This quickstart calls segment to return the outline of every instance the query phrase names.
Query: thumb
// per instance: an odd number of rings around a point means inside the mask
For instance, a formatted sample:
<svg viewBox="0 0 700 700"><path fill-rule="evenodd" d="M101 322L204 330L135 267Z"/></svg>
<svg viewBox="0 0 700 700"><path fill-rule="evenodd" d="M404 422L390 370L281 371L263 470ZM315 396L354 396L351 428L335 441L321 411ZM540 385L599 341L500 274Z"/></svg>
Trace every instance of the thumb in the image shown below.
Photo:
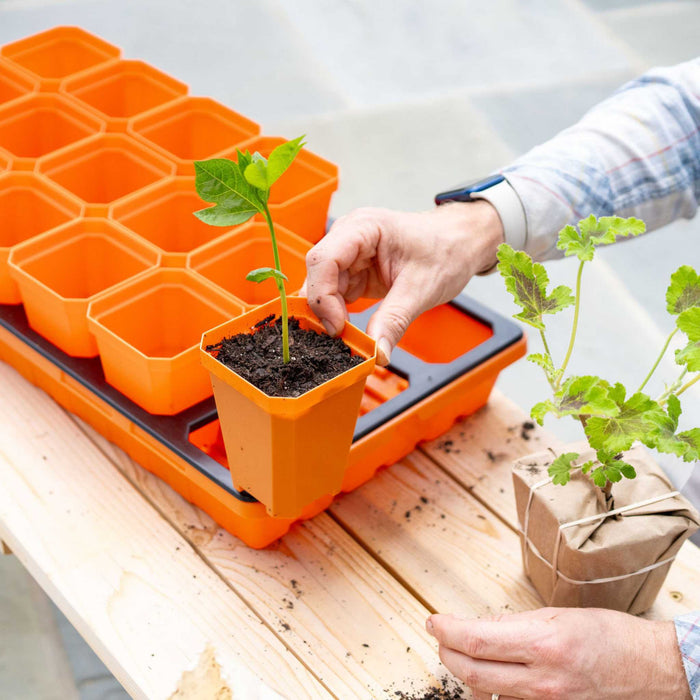
<svg viewBox="0 0 700 700"><path fill-rule="evenodd" d="M407 275L400 275L395 281L377 310L368 321L367 333L377 341L377 363L382 366L388 365L391 353L407 330L411 322L424 310L414 284L408 281Z"/></svg>

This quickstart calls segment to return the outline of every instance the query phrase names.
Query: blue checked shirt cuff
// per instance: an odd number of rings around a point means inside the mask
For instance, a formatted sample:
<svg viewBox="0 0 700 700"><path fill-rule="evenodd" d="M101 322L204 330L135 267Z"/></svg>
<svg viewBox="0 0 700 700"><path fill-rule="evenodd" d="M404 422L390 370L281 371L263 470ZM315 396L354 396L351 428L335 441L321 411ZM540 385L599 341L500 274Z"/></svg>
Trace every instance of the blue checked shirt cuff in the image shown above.
<svg viewBox="0 0 700 700"><path fill-rule="evenodd" d="M677 637L684 667L693 700L700 700L700 611L697 611L678 616L674 620Z"/></svg>

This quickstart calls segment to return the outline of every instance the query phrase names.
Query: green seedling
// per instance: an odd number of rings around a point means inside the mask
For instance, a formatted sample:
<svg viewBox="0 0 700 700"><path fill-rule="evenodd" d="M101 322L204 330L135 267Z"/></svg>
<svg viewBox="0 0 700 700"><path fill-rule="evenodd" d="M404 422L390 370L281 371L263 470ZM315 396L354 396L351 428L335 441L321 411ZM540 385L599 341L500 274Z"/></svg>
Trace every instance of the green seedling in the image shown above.
<svg viewBox="0 0 700 700"><path fill-rule="evenodd" d="M274 266L259 268L248 273L245 279L259 283L271 278L275 281L281 300L283 359L286 364L290 361L287 296L284 283L287 279L281 269L276 235L268 204L271 187L288 168L304 145L302 136L277 146L266 159L257 152L253 154L237 150L237 161L226 159L213 159L194 162L196 175L195 184L197 192L201 199L215 205L194 213L202 221L213 226L230 227L244 223L259 213L263 215L269 228L273 252Z"/></svg>
<svg viewBox="0 0 700 700"><path fill-rule="evenodd" d="M623 459L623 453L638 442L658 451L677 455L688 463L700 459L700 427L679 432L678 423L681 410L680 396L700 378L700 353L700 277L690 266L683 266L673 273L666 295L667 310L675 319L675 324L652 367L632 394L620 383L611 383L595 375L567 376L566 372L576 340L581 302L582 274L585 264L593 259L596 246L614 243L618 237L637 236L645 231L645 224L636 218L602 217L598 219L591 215L574 226L568 225L559 232L557 247L567 256L576 256L579 261L575 290L563 285L548 291L549 280L544 267L525 254L503 243L498 250L498 269L505 281L506 287L522 310L514 317L539 330L544 352L531 354L527 359L541 367L552 391L552 397L533 405L531 416L541 425L547 413L558 417L571 416L582 423L589 445L596 451L596 459L582 462L578 453L571 452L558 456L548 469L555 484L567 484L574 469L586 474L610 497L612 483L636 476L634 468ZM679 374L656 399L652 398L643 391L666 352L672 339L679 331L687 337L687 345L675 352L675 360L679 367ZM545 315L554 314L572 306L573 316L569 344L561 364L556 363L546 338Z"/></svg>

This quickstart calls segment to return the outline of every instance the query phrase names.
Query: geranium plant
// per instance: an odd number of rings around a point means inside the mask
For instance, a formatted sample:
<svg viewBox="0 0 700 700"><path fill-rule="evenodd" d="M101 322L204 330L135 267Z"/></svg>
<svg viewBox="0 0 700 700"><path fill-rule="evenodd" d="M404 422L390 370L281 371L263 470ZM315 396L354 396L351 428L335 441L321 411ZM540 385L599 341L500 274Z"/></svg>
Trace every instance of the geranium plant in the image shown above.
<svg viewBox="0 0 700 700"><path fill-rule="evenodd" d="M700 459L700 428L680 431L678 426L681 409L680 396L700 379L700 308L700 276L689 266L683 266L673 273L666 295L667 309L676 321L655 362L632 392L618 382L612 383L596 375L566 375L576 340L581 303L582 274L586 263L592 260L597 246L614 243L618 237L637 236L645 231L644 223L636 218L604 217L597 219L592 215L573 226L569 225L560 231L557 246L567 256L576 256L579 261L575 290L563 285L550 290L548 277L544 267L525 253L503 244L498 249L498 268L516 302L523 310L514 317L539 330L544 352L529 355L527 359L542 368L552 393L551 397L534 405L531 415L541 425L546 415L571 416L581 422L589 444L595 451L595 459L581 460L578 452L567 452L555 458L547 470L555 484L567 484L574 469L588 474L595 484L604 490L609 504L612 483L636 477L635 468L624 459L624 452L638 442L661 452L671 453L689 462ZM686 345L674 353L679 372L658 397L652 398L644 390L668 349L672 339L679 331L687 337ZM569 343L562 361L557 363L546 336L545 315L557 313L573 305L573 317Z"/></svg>
<svg viewBox="0 0 700 700"><path fill-rule="evenodd" d="M282 348L284 364L290 361L289 347L288 310L285 282L287 278L281 269L277 239L268 203L271 187L289 167L304 145L304 135L276 146L267 159L257 152L253 154L237 150L237 161L226 159L213 159L194 162L196 175L195 184L198 194L203 200L215 205L194 213L202 221L213 226L230 227L244 223L260 212L264 217L269 229L272 246L274 266L255 269L247 274L246 279L259 283L271 278L275 281L281 300Z"/></svg>

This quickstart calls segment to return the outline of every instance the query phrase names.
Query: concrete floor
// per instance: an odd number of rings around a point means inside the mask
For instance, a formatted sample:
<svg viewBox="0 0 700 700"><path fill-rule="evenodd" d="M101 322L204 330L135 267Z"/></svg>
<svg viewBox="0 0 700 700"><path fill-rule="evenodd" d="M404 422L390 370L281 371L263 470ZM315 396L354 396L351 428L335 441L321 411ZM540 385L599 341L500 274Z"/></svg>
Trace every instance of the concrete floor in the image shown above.
<svg viewBox="0 0 700 700"><path fill-rule="evenodd" d="M342 3L317 0L177 0L0 0L0 45L58 24L78 24L123 48L124 57L143 59L191 85L191 93L211 96L258 121L266 133L292 137L305 132L311 149L341 165L341 186L331 206L335 217L363 204L409 209L428 208L436 191L492 171L576 120L584 111L629 78L654 65L673 63L696 56L700 1L648 2L641 0L490 0L437 0L407 3L388 0L348 0ZM635 381L634 367L648 365L666 333L664 294L670 273L680 264L700 261L700 221L679 223L630 244L605 250L597 267L588 273L581 348L587 367L601 362L607 376ZM13 557L0 557L0 697L16 700L69 698L117 700L128 696L58 610L54 608ZM535 368L522 361L502 374L498 386L526 408L542 395L544 386ZM515 311L497 276L472 281L468 292L505 314ZM572 283L571 260L549 265L550 277L557 283ZM579 438L575 424L553 423L547 426L565 438ZM686 400L686 414L700 416L700 398L697 391ZM602 293L612 287L620 298L614 315ZM554 347L562 347L567 330L555 330ZM669 465L678 484L688 472Z"/></svg>

